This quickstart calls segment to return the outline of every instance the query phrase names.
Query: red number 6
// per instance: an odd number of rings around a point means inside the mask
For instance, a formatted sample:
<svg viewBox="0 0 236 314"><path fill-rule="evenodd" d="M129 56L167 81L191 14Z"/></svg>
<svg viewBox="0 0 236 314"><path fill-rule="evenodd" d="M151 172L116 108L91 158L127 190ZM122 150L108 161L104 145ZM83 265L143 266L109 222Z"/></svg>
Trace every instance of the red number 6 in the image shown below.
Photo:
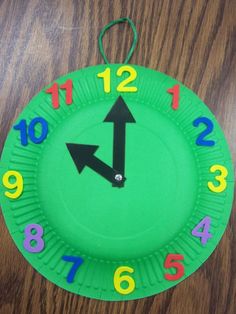
<svg viewBox="0 0 236 314"><path fill-rule="evenodd" d="M166 268L174 268L176 269L176 273L174 274L165 274L165 279L172 281L177 280L184 276L184 265L179 262L176 261L180 261L185 259L184 258L183 255L179 254L168 254L165 261L164 266Z"/></svg>

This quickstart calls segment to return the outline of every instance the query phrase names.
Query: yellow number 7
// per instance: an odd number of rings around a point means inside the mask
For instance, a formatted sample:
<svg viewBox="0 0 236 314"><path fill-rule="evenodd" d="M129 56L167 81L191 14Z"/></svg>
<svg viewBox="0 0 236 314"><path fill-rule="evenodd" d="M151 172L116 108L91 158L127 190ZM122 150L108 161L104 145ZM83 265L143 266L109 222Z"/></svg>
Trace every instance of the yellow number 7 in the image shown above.
<svg viewBox="0 0 236 314"><path fill-rule="evenodd" d="M208 182L208 188L212 191L218 193L222 192L226 189L227 185L226 178L228 174L228 173L227 169L223 166L219 165L213 165L212 167L211 165L210 172L212 172L213 173L217 171L220 171L220 175L215 176L215 180L219 182L219 183L216 187L212 182Z"/></svg>

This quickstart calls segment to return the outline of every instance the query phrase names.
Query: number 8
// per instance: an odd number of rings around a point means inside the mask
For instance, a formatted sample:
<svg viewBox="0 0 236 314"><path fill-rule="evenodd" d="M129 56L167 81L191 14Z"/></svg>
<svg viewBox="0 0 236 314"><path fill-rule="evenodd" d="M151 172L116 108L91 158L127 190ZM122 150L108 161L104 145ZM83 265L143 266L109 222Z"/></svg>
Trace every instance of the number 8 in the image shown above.
<svg viewBox="0 0 236 314"><path fill-rule="evenodd" d="M41 225L37 224L29 224L25 229L24 234L25 232L25 239L23 244L25 249L29 252L32 253L37 253L41 252L44 248L44 240L42 239L43 233L43 229ZM36 241L36 245L31 245L33 244L32 241ZM33 230L37 232L34 235L32 232Z"/></svg>

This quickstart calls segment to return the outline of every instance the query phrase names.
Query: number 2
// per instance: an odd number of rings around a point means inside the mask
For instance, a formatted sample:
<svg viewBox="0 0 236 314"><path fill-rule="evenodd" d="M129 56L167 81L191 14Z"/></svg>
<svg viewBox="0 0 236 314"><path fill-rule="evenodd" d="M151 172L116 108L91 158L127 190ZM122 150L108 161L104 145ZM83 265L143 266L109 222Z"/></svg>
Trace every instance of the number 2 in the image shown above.
<svg viewBox="0 0 236 314"><path fill-rule="evenodd" d="M220 175L215 176L215 180L219 182L219 185L215 186L212 182L208 182L208 188L212 191L218 193L222 192L226 189L227 185L226 178L228 174L228 172L226 168L224 166L220 165L213 165L212 167L211 165L210 172L212 172L213 173L217 171L220 171Z"/></svg>
<svg viewBox="0 0 236 314"><path fill-rule="evenodd" d="M137 76L137 72L136 71L133 67L124 65L126 66L122 66L117 70L116 75L120 77L124 72L128 72L129 74L129 76L121 82L119 84L117 87L117 91L120 92L135 92L138 90L136 86L127 86L127 85L135 80ZM108 66L103 72L97 74L98 79L99 78L102 78L103 80L104 86L103 84L104 92L106 93L110 93L111 89L111 70Z"/></svg>
<svg viewBox="0 0 236 314"><path fill-rule="evenodd" d="M205 137L212 132L214 127L213 122L209 119L205 117L199 117L193 121L193 125L194 127L198 127L201 123L206 125L206 129L201 133L199 135L197 139L196 140L196 144L200 146L213 146L215 145L215 141L211 140L206 140Z"/></svg>
<svg viewBox="0 0 236 314"><path fill-rule="evenodd" d="M117 71L117 76L123 76L121 75L125 72L128 72L130 75L120 83L117 87L117 91L120 92L135 92L137 91L137 87L133 86L125 86L128 84L132 82L136 79L137 75L137 73L135 69L129 66L121 66Z"/></svg>

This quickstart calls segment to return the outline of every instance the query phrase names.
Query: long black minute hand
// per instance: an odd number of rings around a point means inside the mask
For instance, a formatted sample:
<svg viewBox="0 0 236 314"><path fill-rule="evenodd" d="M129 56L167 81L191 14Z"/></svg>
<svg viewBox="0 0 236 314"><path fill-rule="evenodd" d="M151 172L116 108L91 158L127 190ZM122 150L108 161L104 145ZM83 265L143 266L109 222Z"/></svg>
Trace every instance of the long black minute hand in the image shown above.
<svg viewBox="0 0 236 314"><path fill-rule="evenodd" d="M113 135L113 169L116 169L117 172L123 176L125 175L125 153L126 131L126 123L134 123L136 122L125 102L121 96L119 96L115 103L108 114L104 120L104 122L110 122L114 124ZM124 186L124 182L121 182L120 186Z"/></svg>
<svg viewBox="0 0 236 314"><path fill-rule="evenodd" d="M110 167L94 155L99 146L95 145L91 145L77 144L67 143L66 145L75 164L79 173L81 173L86 166L90 168L99 174L113 184L113 186L117 186L118 187L122 186L123 182L126 180L123 176L121 180L116 180L116 176L119 176L119 174L117 171Z"/></svg>

